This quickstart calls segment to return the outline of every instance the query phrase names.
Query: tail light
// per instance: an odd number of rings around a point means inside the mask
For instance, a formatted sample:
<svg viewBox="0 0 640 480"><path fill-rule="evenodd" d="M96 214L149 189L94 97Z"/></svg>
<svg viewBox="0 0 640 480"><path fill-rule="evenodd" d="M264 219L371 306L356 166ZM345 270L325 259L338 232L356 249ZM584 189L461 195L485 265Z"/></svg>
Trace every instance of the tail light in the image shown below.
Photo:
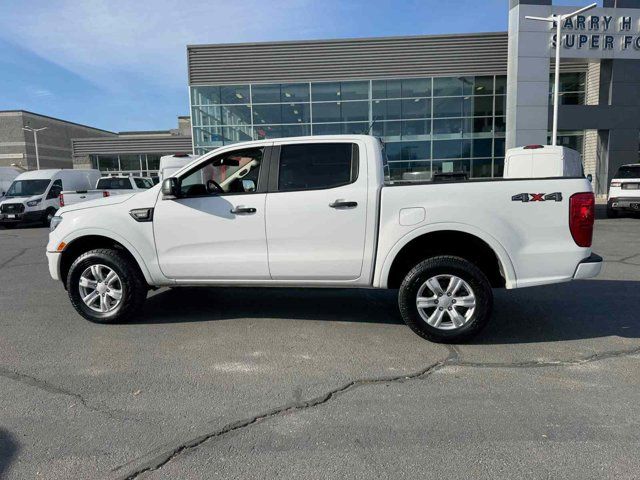
<svg viewBox="0 0 640 480"><path fill-rule="evenodd" d="M64 196L61 192L59 195L59 201L60 207L64 207L65 206L64 201Z"/></svg>
<svg viewBox="0 0 640 480"><path fill-rule="evenodd" d="M101 192L103 193L103 197L108 197L110 196L110 192L105 190L106 191Z"/></svg>
<svg viewBox="0 0 640 480"><path fill-rule="evenodd" d="M612 181L610 185L610 186L614 188L618 187L622 187L621 186L622 183L618 181Z"/></svg>
<svg viewBox="0 0 640 480"><path fill-rule="evenodd" d="M576 193L570 197L570 202L569 225L572 236L576 244L581 247L590 247L592 243L593 229L595 214L595 198L593 192L587 192L583 193Z"/></svg>

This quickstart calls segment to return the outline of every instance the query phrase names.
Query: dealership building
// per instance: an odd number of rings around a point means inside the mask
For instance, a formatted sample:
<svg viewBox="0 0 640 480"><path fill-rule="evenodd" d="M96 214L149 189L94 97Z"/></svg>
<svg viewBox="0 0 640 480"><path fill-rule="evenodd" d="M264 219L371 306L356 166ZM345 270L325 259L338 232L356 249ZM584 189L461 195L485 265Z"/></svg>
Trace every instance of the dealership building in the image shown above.
<svg viewBox="0 0 640 480"><path fill-rule="evenodd" d="M220 146L246 140L308 135L370 133L384 139L392 179L430 179L434 172L466 171L470 177L497 177L502 176L505 148L550 142L554 36L551 24L525 19L529 15L544 17L573 10L569 7L553 6L551 0L509 0L509 28L508 32L333 40L204 45L187 46L193 149L199 155ZM559 121L560 144L576 149L582 154L586 174L592 174L597 193L607 192L607 180L621 164L638 162L640 119L640 0L604 0L604 5L563 23Z"/></svg>

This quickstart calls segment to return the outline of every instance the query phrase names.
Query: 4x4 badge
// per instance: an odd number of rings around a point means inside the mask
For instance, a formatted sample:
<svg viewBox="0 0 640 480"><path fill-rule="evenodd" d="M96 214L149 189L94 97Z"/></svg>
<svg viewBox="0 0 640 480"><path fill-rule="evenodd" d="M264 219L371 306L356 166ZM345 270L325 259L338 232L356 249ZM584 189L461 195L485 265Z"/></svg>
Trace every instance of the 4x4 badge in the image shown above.
<svg viewBox="0 0 640 480"><path fill-rule="evenodd" d="M556 192L554 193L547 194L541 193L522 193L512 196L512 201L529 202L536 202L551 201L562 202L562 192Z"/></svg>

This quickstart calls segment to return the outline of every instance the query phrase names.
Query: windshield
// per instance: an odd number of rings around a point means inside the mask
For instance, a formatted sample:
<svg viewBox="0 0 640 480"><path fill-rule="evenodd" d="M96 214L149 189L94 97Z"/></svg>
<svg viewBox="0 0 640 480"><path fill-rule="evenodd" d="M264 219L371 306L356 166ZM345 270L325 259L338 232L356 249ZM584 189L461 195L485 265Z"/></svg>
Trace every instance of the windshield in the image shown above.
<svg viewBox="0 0 640 480"><path fill-rule="evenodd" d="M640 178L640 166L624 166L620 167L617 173L614 178L618 179L631 178Z"/></svg>
<svg viewBox="0 0 640 480"><path fill-rule="evenodd" d="M6 195L8 197L27 196L40 195L44 193L50 183L50 180L17 180L12 183Z"/></svg>
<svg viewBox="0 0 640 480"><path fill-rule="evenodd" d="M97 184L96 189L106 190L125 189L133 189L130 178L129 177L121 178L114 177L112 178L100 178Z"/></svg>

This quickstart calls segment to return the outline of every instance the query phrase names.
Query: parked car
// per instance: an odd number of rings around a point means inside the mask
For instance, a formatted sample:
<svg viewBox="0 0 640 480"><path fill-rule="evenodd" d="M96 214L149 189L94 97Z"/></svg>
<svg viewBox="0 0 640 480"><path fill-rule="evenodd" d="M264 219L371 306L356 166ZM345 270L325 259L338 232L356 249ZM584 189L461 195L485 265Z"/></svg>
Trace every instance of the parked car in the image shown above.
<svg viewBox="0 0 640 480"><path fill-rule="evenodd" d="M48 225L60 206L58 196L64 188L75 189L83 189L90 188L100 176L100 171L89 169L50 169L30 171L19 174L13 181L0 205L0 223L6 227L13 227L22 222L41 222Z"/></svg>
<svg viewBox="0 0 640 480"><path fill-rule="evenodd" d="M159 163L159 181L161 181L165 178L171 176L176 172L193 161L198 158L198 155L186 154L177 153L177 154L162 156Z"/></svg>
<svg viewBox="0 0 640 480"><path fill-rule="evenodd" d="M538 145L529 145L522 147L508 149L505 156L504 171L504 178L538 178L561 177L584 177L584 172L580 153L570 148L560 146Z"/></svg>
<svg viewBox="0 0 640 480"><path fill-rule="evenodd" d="M614 218L623 212L640 212L640 163L638 164L630 164L621 166L616 173L613 179L611 180L607 203L607 217Z"/></svg>
<svg viewBox="0 0 640 480"><path fill-rule="evenodd" d="M134 315L143 303L150 287L200 285L359 288L399 289L399 309L404 320L417 334L435 341L459 341L478 333L490 319L493 300L492 287L520 288L592 277L599 273L602 259L591 252L595 197L586 178L523 179L519 180L463 179L458 182L384 182L387 163L380 140L356 134L264 140L226 146L205 155L150 190L134 195L121 195L62 209L53 221L47 252L50 275L65 284L72 304L80 314L91 321L109 323Z"/></svg>
<svg viewBox="0 0 640 480"><path fill-rule="evenodd" d="M133 193L148 189L155 186L150 178L119 175L112 175L98 179L94 189L90 190L85 189L77 190L67 190L60 193L60 206L64 207L87 201L114 195Z"/></svg>
<svg viewBox="0 0 640 480"><path fill-rule="evenodd" d="M14 179L22 172L16 168L10 167L0 167L0 202L3 200L6 193Z"/></svg>

